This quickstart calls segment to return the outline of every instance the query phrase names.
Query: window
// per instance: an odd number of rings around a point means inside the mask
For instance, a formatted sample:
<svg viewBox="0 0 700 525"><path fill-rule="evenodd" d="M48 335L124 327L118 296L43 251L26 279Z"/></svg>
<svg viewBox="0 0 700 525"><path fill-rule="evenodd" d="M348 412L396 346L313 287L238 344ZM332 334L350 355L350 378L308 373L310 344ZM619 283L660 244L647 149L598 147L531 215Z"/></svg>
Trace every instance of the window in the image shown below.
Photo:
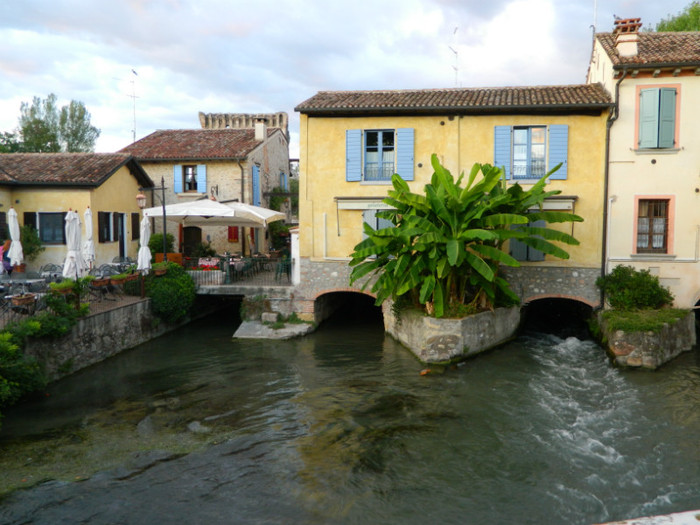
<svg viewBox="0 0 700 525"><path fill-rule="evenodd" d="M513 129L513 178L541 178L545 173L545 127L517 127Z"/></svg>
<svg viewBox="0 0 700 525"><path fill-rule="evenodd" d="M668 253L669 211L669 200L663 199L640 199L638 203L637 226L637 253Z"/></svg>
<svg viewBox="0 0 700 525"><path fill-rule="evenodd" d="M192 165L184 165L183 168L183 191L188 192L197 192L196 166Z"/></svg>
<svg viewBox="0 0 700 525"><path fill-rule="evenodd" d="M38 213L39 235L42 243L51 244L65 244L65 212L57 212L55 213Z"/></svg>
<svg viewBox="0 0 700 525"><path fill-rule="evenodd" d="M566 180L568 175L568 125L563 125L536 126L496 126L494 134L494 164L505 169L506 179L539 179L561 162L561 167L550 176L550 180Z"/></svg>
<svg viewBox="0 0 700 525"><path fill-rule="evenodd" d="M515 239L510 239L509 246L510 255L518 261L532 261L530 262L544 261L545 257L543 252ZM543 228L547 226L544 220L539 220L528 224L527 226L532 227Z"/></svg>
<svg viewBox="0 0 700 525"><path fill-rule="evenodd" d="M98 242L101 243L112 242L118 240L118 214L110 212L98 212Z"/></svg>
<svg viewBox="0 0 700 525"><path fill-rule="evenodd" d="M207 193L207 174L206 165L182 165L178 164L173 166L173 189L175 193Z"/></svg>
<svg viewBox="0 0 700 525"><path fill-rule="evenodd" d="M385 210L375 209L369 209L363 211L363 223L367 223L373 230L377 230L394 227L393 223L386 219L380 218L376 216L377 213ZM363 239L366 238L363 227Z"/></svg>
<svg viewBox="0 0 700 525"><path fill-rule="evenodd" d="M404 180L411 181L414 177L414 128L400 128L398 129L366 130L354 129L346 130L346 181L353 182L373 182L386 183L390 181L393 174L398 173Z"/></svg>
<svg viewBox="0 0 700 525"><path fill-rule="evenodd" d="M676 143L675 139L676 125L676 100L677 92L676 88L655 88L639 89L639 120L638 147L642 149L654 149L673 148Z"/></svg>

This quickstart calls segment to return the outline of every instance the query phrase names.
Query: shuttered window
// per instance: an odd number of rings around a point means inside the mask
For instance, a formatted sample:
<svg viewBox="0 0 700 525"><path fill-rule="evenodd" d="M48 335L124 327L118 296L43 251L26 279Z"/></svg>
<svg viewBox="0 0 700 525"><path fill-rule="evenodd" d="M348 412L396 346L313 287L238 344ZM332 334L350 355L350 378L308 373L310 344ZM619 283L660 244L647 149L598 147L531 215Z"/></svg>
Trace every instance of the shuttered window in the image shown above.
<svg viewBox="0 0 700 525"><path fill-rule="evenodd" d="M414 180L414 139L415 133L413 128L401 128L397 129L366 130L354 129L346 130L346 182L390 182L392 177L395 172L405 180L410 181Z"/></svg>
<svg viewBox="0 0 700 525"><path fill-rule="evenodd" d="M637 253L668 253L669 204L669 200L663 199L640 199L638 203L637 226Z"/></svg>
<svg viewBox="0 0 700 525"><path fill-rule="evenodd" d="M651 88L640 90L639 119L639 136L638 147L644 149L662 149L675 147L675 134L676 124L675 120L676 110L676 100L677 92L675 88Z"/></svg>
<svg viewBox="0 0 700 525"><path fill-rule="evenodd" d="M550 180L565 180L568 176L568 125L552 125L548 126L495 126L494 131L494 165L503 168L507 179L538 179L559 164L560 168L550 176Z"/></svg>

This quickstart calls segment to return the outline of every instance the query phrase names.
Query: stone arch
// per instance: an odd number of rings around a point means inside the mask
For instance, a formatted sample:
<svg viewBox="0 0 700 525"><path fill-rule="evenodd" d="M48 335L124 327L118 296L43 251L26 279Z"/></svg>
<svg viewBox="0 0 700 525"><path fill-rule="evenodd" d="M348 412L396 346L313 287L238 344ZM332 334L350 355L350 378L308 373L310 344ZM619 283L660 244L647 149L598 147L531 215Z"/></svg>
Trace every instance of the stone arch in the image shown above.
<svg viewBox="0 0 700 525"><path fill-rule="evenodd" d="M350 287L339 287L316 292L312 298L313 304L314 322L319 323L326 319L336 312L339 308L347 306L348 301L357 300L352 298L365 297L364 303L369 306L374 306L374 300L377 296L370 292Z"/></svg>
<svg viewBox="0 0 700 525"><path fill-rule="evenodd" d="M594 309L600 307L600 301L592 301L585 297L575 295L546 293L544 294L534 294L523 298L522 303L526 304L534 301L546 299L561 299L579 302L584 304Z"/></svg>
<svg viewBox="0 0 700 525"><path fill-rule="evenodd" d="M537 296L530 297L528 301L523 303L521 311L521 323L523 328L530 330L554 334L563 337L573 336L582 339L589 338L588 322L597 306L584 298L568 296L561 294L545 294Z"/></svg>

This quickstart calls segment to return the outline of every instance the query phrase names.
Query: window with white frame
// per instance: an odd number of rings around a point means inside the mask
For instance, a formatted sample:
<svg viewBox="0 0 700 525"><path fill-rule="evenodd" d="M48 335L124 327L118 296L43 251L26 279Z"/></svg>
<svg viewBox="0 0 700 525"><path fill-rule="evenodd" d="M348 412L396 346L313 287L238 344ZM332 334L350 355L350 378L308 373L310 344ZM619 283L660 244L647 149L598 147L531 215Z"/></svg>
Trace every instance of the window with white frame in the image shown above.
<svg viewBox="0 0 700 525"><path fill-rule="evenodd" d="M560 163L560 168L550 176L550 180L565 180L568 176L568 137L569 129L568 125L533 125L529 126L494 126L494 165L503 168L507 179L521 180L530 179L539 179Z"/></svg>
<svg viewBox="0 0 700 525"><path fill-rule="evenodd" d="M414 128L399 128L397 129L371 129L367 130L355 129L346 130L346 182L389 183L395 172L405 180L410 181L414 179Z"/></svg>

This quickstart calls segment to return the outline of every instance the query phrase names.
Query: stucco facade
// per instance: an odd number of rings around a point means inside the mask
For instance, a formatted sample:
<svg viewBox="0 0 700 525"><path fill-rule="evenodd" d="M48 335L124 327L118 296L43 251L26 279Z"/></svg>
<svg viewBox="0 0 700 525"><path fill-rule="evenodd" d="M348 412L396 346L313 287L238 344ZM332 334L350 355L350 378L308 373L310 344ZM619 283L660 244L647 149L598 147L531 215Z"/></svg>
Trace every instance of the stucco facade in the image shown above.
<svg viewBox="0 0 700 525"><path fill-rule="evenodd" d="M434 152L454 175L469 171L474 163L498 164L495 154L496 129L518 129L543 128L549 140L549 132L557 127L568 132L568 141L564 148L565 180L550 180L547 189L562 191L561 197L547 202L547 208L576 213L585 219L582 223L567 224L564 228L581 242L580 246L566 246L571 256L568 260L546 258L537 262L522 261L523 267L534 266L593 270L585 273L590 276L598 276L602 261L603 204L606 122L610 99L604 98L598 106L583 110L571 103L568 108L557 107L556 111L544 104L539 108L447 108L443 111L419 107L397 110L387 115L375 110L334 113L300 107L300 207L299 252L302 275L300 287L302 296L305 285L303 275L314 275L314 263L320 263L326 274L328 263L338 264L336 289L348 288L346 266L355 245L362 240L362 226L369 210L380 209L384 206L381 202L391 187L390 181L348 180L349 148L348 130L397 130L396 149L401 149L399 130L411 130L412 150L412 172L408 182L413 191L420 192L433 174L430 158ZM560 285L553 283L549 290L538 289L538 296L566 296ZM518 183L526 189L537 181L533 178L518 179ZM308 286L318 295L318 282ZM328 283L325 291L332 291L333 287ZM516 180L510 177L507 184L513 184ZM460 90L453 90L456 99Z"/></svg>
<svg viewBox="0 0 700 525"><path fill-rule="evenodd" d="M597 35L588 76L589 82L600 82L617 101L617 114L610 131L608 213L607 272L620 264L648 270L673 292L677 306L687 308L696 305L700 296L700 121L697 117L700 106L700 33L637 33L638 27L635 23L630 31ZM674 105L668 113L669 127L665 130L659 128L657 143L644 144L644 103L641 98L648 93L664 93L672 95L671 101ZM661 206L655 216L646 216L650 203ZM665 132L669 141L664 145L662 138ZM689 45L697 51L687 51Z"/></svg>
<svg viewBox="0 0 700 525"><path fill-rule="evenodd" d="M268 193L288 180L289 168L288 140L281 129L262 128L257 136L254 129L227 129L173 130L157 132L124 149L135 155L156 185L164 180L166 204L176 203L204 198L212 198L222 202L235 201L269 207ZM187 254L197 242L208 242L218 253L229 252L236 253L267 250L267 242L263 230L258 228L251 236L251 228L241 228L231 232L227 227L194 227L186 232L176 222L167 221L168 233L175 234L176 250ZM196 188L192 189L182 185L183 171L188 166L194 167L197 177ZM155 220L155 231L162 232L162 223ZM160 205L160 192L156 192L158 196L152 201L154 206Z"/></svg>
<svg viewBox="0 0 700 525"><path fill-rule="evenodd" d="M0 159L4 168L17 176L17 180L0 190L1 209L6 213L12 206L16 210L20 226L30 221L41 232L43 214L53 214L64 213L71 209L79 213L84 235L84 212L89 206L92 212L92 226L96 265L111 262L116 256L129 256L136 260L139 246L138 220L141 214L135 199L139 187L151 185L150 181L135 161L127 155L119 154L9 154ZM45 263L62 264L66 256L66 244L61 242L44 242L45 249L35 261L27 262L28 270L37 270ZM99 213L109 213L110 234L101 240L99 233ZM48 165L57 167L58 178L52 178ZM136 230L132 226L132 216L136 217ZM28 162L14 162L23 158L32 160ZM96 160L91 167L86 168L92 158ZM122 227L118 231L114 224L118 224Z"/></svg>

